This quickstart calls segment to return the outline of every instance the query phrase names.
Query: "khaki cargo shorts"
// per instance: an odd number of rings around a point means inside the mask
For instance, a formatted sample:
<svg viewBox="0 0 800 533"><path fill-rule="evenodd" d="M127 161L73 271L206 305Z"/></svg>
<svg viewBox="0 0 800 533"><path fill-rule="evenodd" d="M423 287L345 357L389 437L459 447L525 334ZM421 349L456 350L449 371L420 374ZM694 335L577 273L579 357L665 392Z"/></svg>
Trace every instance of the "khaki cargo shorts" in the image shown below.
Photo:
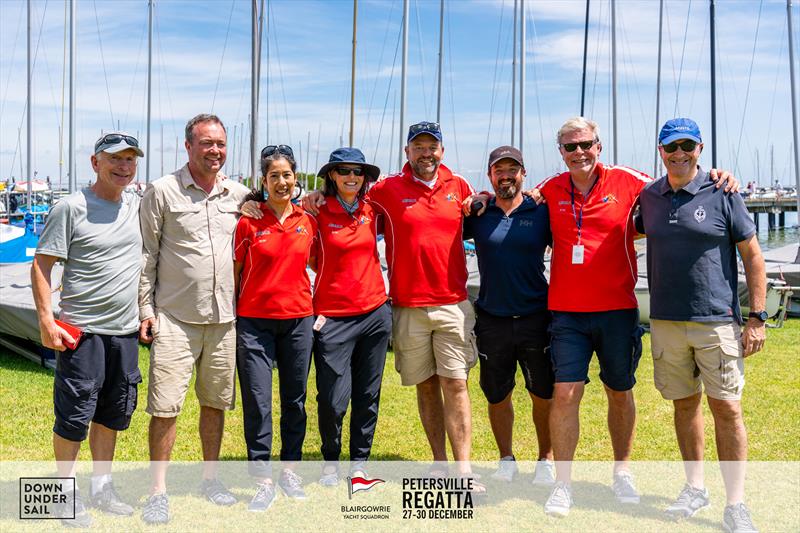
<svg viewBox="0 0 800 533"><path fill-rule="evenodd" d="M200 405L222 410L234 408L235 400L236 321L219 324L193 324L180 321L162 311L158 314L150 358L147 413L154 416L169 418L177 416L180 412L191 380L193 369L197 369L195 389Z"/></svg>
<svg viewBox="0 0 800 533"><path fill-rule="evenodd" d="M736 322L709 323L681 321L652 320L650 324L655 386L666 400L684 399L704 390L709 397L721 400L740 400L745 382L743 351L741 340L741 328Z"/></svg>
<svg viewBox="0 0 800 533"><path fill-rule="evenodd" d="M477 347L473 330L475 323L475 315L472 304L467 300L455 304L426 307L393 307L393 346L395 354L395 367L400 374L402 385L416 385L435 375L456 379L467 379L469 371L477 362Z"/></svg>

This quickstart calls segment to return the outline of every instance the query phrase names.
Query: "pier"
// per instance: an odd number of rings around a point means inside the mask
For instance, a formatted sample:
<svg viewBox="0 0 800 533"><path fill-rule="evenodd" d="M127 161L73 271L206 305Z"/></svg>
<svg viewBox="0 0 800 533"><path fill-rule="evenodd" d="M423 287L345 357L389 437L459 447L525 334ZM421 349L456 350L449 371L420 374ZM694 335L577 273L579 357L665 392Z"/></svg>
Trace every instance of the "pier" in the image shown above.
<svg viewBox="0 0 800 533"><path fill-rule="evenodd" d="M767 222L769 230L777 230L786 226L785 217L785 212L797 212L798 208L796 193L785 196L778 196L770 198L756 197L749 197L744 199L748 211L752 213L757 230L759 229L760 214L764 213L767 214Z"/></svg>

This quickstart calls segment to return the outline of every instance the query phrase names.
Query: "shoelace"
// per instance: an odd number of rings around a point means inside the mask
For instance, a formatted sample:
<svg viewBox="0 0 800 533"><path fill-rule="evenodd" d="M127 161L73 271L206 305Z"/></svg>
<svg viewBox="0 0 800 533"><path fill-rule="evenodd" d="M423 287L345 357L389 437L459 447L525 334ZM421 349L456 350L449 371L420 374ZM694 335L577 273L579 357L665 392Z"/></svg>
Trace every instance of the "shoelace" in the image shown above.
<svg viewBox="0 0 800 533"><path fill-rule="evenodd" d="M565 485L559 483L554 489L550 499L554 503L560 505L565 505L569 504L570 500L570 496L568 491Z"/></svg>
<svg viewBox="0 0 800 533"><path fill-rule="evenodd" d="M166 514L168 509L168 501L165 495L155 495L151 500L152 505L147 505L150 509L149 515L157 515Z"/></svg>
<svg viewBox="0 0 800 533"><path fill-rule="evenodd" d="M745 525L751 529L755 529L752 519L744 504L741 503L733 507L732 511L732 515L735 522L741 523Z"/></svg>
<svg viewBox="0 0 800 533"><path fill-rule="evenodd" d="M284 471L284 476L287 483L293 487L299 486L302 480L299 475L294 472L290 470Z"/></svg>
<svg viewBox="0 0 800 533"><path fill-rule="evenodd" d="M691 502L695 492L693 488L687 485L686 485L679 495L675 502L676 504L687 505Z"/></svg>
<svg viewBox="0 0 800 533"><path fill-rule="evenodd" d="M269 487L265 484L258 484L258 488L253 500L259 502L267 500L267 492Z"/></svg>

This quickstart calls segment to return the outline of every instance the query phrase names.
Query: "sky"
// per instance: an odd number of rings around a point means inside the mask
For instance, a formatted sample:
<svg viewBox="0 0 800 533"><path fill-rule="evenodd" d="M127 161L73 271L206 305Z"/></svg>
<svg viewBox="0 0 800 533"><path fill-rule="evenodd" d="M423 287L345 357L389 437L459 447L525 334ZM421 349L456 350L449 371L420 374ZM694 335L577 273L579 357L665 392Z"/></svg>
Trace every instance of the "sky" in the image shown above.
<svg viewBox="0 0 800 533"><path fill-rule="evenodd" d="M512 86L516 95L514 144L520 145L520 122L529 185L565 168L556 148L555 133L566 119L580 114L585 12L585 0L525 1L526 35L524 113L520 118L519 82L512 84L513 0L445 0L441 117L445 148L444 163L479 188L489 188L485 177L488 152L497 146L512 143ZM228 127L228 175L248 174L247 135L250 98L251 1L247 0L159 0L155 2L149 175L152 180L186 163L182 129L190 117L202 112L216 112ZM334 148L348 144L349 128L353 1L349 0L268 0L262 55L258 145L289 144L294 148L301 171L316 172ZM786 2L723 0L717 2L717 166L734 171L740 180L769 184L771 174L785 185L794 184ZM400 93L402 0L362 0L358 2L354 144L386 173L398 171L401 144L410 123L437 119L437 73L440 17L438 0L410 0L407 97L404 125L400 126ZM76 95L76 165L79 184L93 178L89 160L94 142L102 133L119 128L137 136L146 149L147 0L77 0ZM599 122L604 162L624 164L653 175L655 160L659 1L616 0L617 97L616 151L611 108L611 2L596 0L590 3L585 115ZM688 116L699 122L706 143L700 162L706 168L712 164L709 12L707 0L665 0L664 5L659 123L676 116ZM33 55L32 158L34 172L66 187L67 145L67 89L64 85L66 8L63 0L32 0ZM24 0L1 0L0 11L0 179L26 175L26 4ZM147 160L140 161L138 180L147 180ZM798 37L800 9L793 9L795 43Z"/></svg>

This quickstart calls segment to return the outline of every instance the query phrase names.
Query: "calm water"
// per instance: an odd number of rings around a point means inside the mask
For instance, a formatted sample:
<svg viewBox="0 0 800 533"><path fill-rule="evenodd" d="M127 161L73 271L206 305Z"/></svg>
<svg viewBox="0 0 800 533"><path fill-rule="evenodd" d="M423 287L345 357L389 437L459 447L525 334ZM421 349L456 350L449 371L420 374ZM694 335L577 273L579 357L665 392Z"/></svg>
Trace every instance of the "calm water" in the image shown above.
<svg viewBox="0 0 800 533"><path fill-rule="evenodd" d="M786 228L774 231L768 231L767 226L767 214L760 214L760 224L758 238L763 250L774 249L788 244L797 243L800 238L800 229L798 229L798 218L796 212L786 213Z"/></svg>

